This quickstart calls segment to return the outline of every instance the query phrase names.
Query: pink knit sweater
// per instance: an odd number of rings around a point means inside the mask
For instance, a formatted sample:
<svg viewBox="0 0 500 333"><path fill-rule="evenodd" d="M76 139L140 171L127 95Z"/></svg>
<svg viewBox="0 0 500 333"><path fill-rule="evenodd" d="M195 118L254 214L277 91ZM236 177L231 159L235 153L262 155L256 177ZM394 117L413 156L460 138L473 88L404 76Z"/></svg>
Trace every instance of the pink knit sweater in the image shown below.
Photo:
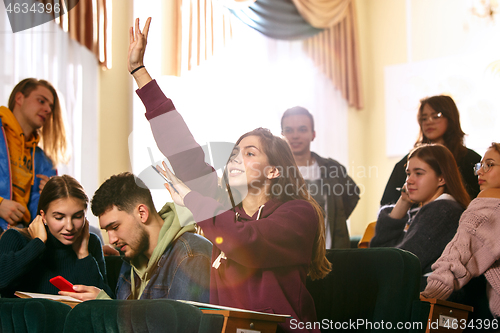
<svg viewBox="0 0 500 333"><path fill-rule="evenodd" d="M462 214L456 234L446 247L441 256L432 266L433 272L429 277L426 289L422 292L422 296L429 298L447 299L453 291L461 288L469 282L471 278L484 274L488 282L487 291L491 313L496 317L500 317L500 198L476 198L470 204L466 211Z"/></svg>

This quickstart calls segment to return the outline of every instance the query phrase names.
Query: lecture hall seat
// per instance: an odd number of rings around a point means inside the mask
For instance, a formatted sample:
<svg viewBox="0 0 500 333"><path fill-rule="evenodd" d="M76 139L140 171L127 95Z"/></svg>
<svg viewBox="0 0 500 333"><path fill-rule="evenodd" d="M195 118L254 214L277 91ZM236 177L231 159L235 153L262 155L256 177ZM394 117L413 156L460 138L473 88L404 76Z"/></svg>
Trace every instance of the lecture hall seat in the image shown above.
<svg viewBox="0 0 500 333"><path fill-rule="evenodd" d="M0 298L0 332L9 333L62 333L67 314L71 311L71 307L60 302L44 299L5 298Z"/></svg>
<svg viewBox="0 0 500 333"><path fill-rule="evenodd" d="M68 314L64 328L64 333L125 333L141 332L158 333L162 332L177 333L221 333L224 321L224 316L216 314L204 314L197 307L173 300L162 299L154 300L91 300L76 305Z"/></svg>
<svg viewBox="0 0 500 333"><path fill-rule="evenodd" d="M417 257L411 253L403 250L392 248L369 248L367 249L337 249L327 250L327 257L332 264L332 270L325 278L313 281L308 277L307 288L313 297L316 309L318 323L322 324L322 332L343 331L350 331L342 328L339 324L347 328L346 323L358 322L367 324L356 326L355 332L384 332L390 324L395 332L425 332L425 323L429 314L430 304L419 301L420 271L420 263ZM405 323L415 323L410 327L394 330L398 322ZM386 326L380 326L383 320Z"/></svg>

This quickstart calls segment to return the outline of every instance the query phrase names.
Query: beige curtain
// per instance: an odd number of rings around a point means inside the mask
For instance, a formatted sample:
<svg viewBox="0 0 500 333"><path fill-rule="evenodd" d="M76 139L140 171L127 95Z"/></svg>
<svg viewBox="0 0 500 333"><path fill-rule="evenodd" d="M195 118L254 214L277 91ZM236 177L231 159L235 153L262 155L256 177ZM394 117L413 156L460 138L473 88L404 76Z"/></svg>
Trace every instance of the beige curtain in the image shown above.
<svg viewBox="0 0 500 333"><path fill-rule="evenodd" d="M250 6L257 0L218 0L216 1L225 7L236 10L238 9L242 9Z"/></svg>
<svg viewBox="0 0 500 333"><path fill-rule="evenodd" d="M309 24L316 28L322 29L331 27L340 22L346 17L351 0L292 0L300 14Z"/></svg>
<svg viewBox="0 0 500 333"><path fill-rule="evenodd" d="M349 105L359 109L363 108L363 101L361 91L361 80L358 38L356 16L353 0L292 0L302 17L311 25L325 30L317 35L304 41L304 48L317 65L332 81L337 88L341 90L343 97L348 101ZM177 0L179 4L178 36L178 55L177 76L198 66L220 47L224 46L231 37L230 13L226 7L236 9L251 5L256 0Z"/></svg>
<svg viewBox="0 0 500 333"><path fill-rule="evenodd" d="M309 23L318 28L325 28L324 31L304 41L304 48L316 64L333 82L336 87L342 92L342 96L347 100L349 105L358 109L362 109L363 105L359 51L359 45L354 1L349 0L321 1L317 1L317 3L325 2L324 10L321 10L319 5L313 8L312 6L303 6L303 3L311 4L315 1L295 0L293 0L300 12ZM334 8L332 4L336 4L339 7ZM331 26L320 26L327 23Z"/></svg>
<svg viewBox="0 0 500 333"><path fill-rule="evenodd" d="M232 34L231 30L230 13L227 8L221 5L218 0L177 0L180 9L178 13L180 20L178 20L177 36L178 46L177 68L176 75L180 76L182 74L201 64L216 52L220 48L226 45Z"/></svg>
<svg viewBox="0 0 500 333"><path fill-rule="evenodd" d="M356 16L353 0L292 0L301 15L308 23L317 28L325 29L324 31L304 41L304 48L316 64L333 82L336 87L342 92L342 96L347 100L349 105L358 109L363 109L363 102L361 90L361 80L358 38Z"/></svg>
<svg viewBox="0 0 500 333"><path fill-rule="evenodd" d="M69 11L65 7L65 14L55 18L55 22L65 31L69 33L71 38L75 40L88 49L95 55L101 65L106 68L108 67L107 50L107 19L106 0L79 0L77 4ZM37 0L45 4L50 3L54 6L54 2L62 5L65 1L55 0ZM75 0L68 0L69 4L77 2Z"/></svg>

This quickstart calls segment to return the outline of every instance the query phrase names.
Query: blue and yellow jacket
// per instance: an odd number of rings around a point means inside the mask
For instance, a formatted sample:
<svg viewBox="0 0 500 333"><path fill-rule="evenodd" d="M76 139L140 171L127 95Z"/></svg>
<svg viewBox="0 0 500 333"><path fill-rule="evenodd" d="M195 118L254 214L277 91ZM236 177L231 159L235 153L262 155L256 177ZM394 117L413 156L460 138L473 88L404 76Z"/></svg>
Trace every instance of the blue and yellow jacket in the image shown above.
<svg viewBox="0 0 500 333"><path fill-rule="evenodd" d="M10 152L21 151L25 148L14 146L23 144L20 142L10 142L7 140L6 125L9 121L12 122L14 117L12 113L8 108L0 106L0 203L5 199L14 200L13 182L11 158ZM31 186L27 195L27 202L19 202L26 207L29 214L25 214L25 222L30 222L36 216L38 203L40 194L39 191L40 178L34 176L38 174L42 174L50 177L56 175L56 171L50 159L45 154L42 149L34 143L30 149L31 164L33 164L32 171ZM4 219L0 218L0 228L4 230L8 228L8 223Z"/></svg>

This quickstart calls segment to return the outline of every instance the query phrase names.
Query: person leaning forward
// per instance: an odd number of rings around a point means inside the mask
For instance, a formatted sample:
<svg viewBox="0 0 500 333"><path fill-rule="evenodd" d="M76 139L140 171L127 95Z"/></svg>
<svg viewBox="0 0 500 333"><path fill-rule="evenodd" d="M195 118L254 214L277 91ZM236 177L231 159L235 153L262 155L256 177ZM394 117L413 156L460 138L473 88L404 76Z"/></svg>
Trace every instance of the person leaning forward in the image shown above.
<svg viewBox="0 0 500 333"><path fill-rule="evenodd" d="M132 174L126 172L111 177L102 184L93 197L91 207L93 214L99 217L100 227L107 231L110 243L121 250L125 254L116 290L116 299L155 299L162 298L203 302L209 302L210 272L212 245L207 239L194 233L195 228L193 223L181 227L174 203L166 203L159 212L155 211L150 191L143 182ZM81 300L110 297L95 287L80 285L75 287L75 292L61 292L62 295L71 296Z"/></svg>

